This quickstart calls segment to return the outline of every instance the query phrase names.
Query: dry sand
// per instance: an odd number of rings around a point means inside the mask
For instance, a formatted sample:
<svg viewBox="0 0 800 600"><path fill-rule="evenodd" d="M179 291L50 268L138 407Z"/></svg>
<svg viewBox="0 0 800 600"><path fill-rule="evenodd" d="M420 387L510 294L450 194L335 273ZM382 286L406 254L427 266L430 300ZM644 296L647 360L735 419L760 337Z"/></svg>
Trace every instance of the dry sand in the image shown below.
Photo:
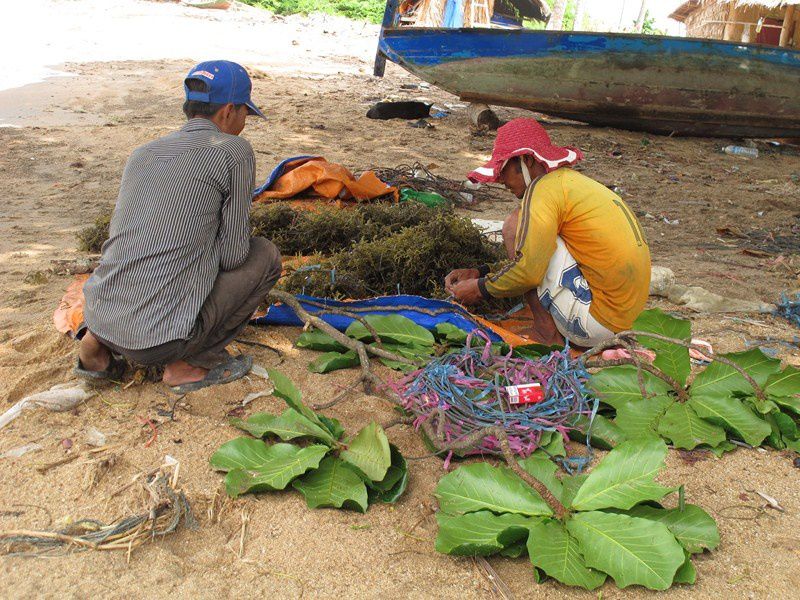
<svg viewBox="0 0 800 600"><path fill-rule="evenodd" d="M171 420L158 414L175 398L162 385L147 383L126 389L109 388L71 413L28 412L1 433L0 453L34 441L44 449L17 459L0 459L0 530L53 527L78 518L113 519L137 508L135 494L108 495L170 455L181 461L181 483L201 524L198 531L183 530L139 549L127 560L124 553L85 553L51 559L0 558L0 597L15 597L287 597L490 598L496 593L471 560L436 555L432 542L436 532L432 491L443 472L439 459L411 460L409 491L396 506L373 506L366 515L330 510L309 511L298 493L263 494L225 502L221 517L210 522L207 511L220 489L221 476L208 468L208 458L219 445L237 435L225 417L247 393L265 388L265 382L255 378L188 395ZM181 77L202 52L171 61L151 54L146 59L52 65L73 75L0 92L0 122L18 125L0 130L0 183L5 191L0 240L0 406L70 379L77 346L54 331L49 318L70 279L59 262L84 258L76 249L75 233L115 199L122 166L134 147L180 126ZM748 256L718 240L717 227L759 228L787 235L798 225L800 158L771 151L752 162L719 154L724 140L673 139L551 121L549 128L557 143L581 146L587 155L583 171L607 184L616 184L643 222L656 263L673 268L681 281L745 299L775 301L781 290L798 288L798 256ZM401 90L415 79L391 66L384 81L368 77L370 32L355 37L353 53L340 40L337 54L316 47L322 26L296 19L274 26L310 49L297 74L280 73L241 58L256 73L254 97L269 113L268 122L251 122L244 133L256 150L259 180L283 157L314 152L354 168L420 161L451 177L461 177L490 151L493 137L470 134L465 110L457 108L431 130L413 129L403 121L377 122L364 118L368 104L385 97L412 98L423 95L441 105L459 100L436 90ZM800 474L789 453L742 449L719 459L702 452L671 452L663 483L687 485L687 500L707 508L718 520L723 540L718 552L698 559L698 584L663 594L674 598L793 598L800 583L797 566L800 555ZM768 315L745 315L751 323L698 314L660 302L651 303L691 316L696 332L722 351L738 350L758 338L794 340L799 331ZM247 337L287 349L279 368L294 379L311 403L326 401L354 377L355 371L316 376L305 370L314 353L290 349L299 330L248 328ZM86 488L87 463L81 458L40 475L34 467L64 457L63 438L75 442L69 454L84 450L91 426L107 434L119 461L96 487ZM518 598L597 597L554 584L534 585L526 560L490 559L492 565ZM352 431L373 419L385 422L393 416L389 402L359 393L330 411ZM389 435L409 458L427 453L418 435L398 426ZM511 198L469 210L472 217L501 218L515 205ZM136 2L135 10L174 11L177 29L189 8ZM252 402L247 412L279 410L280 401L267 397ZM264 367L279 365L275 352L247 347ZM607 584L603 598L643 597L645 590L619 590ZM251 515L243 556L238 557L241 514ZM798 348L778 345L779 356L790 364L800 364ZM756 490L777 498L786 512L766 509ZM147 446L152 432L138 420L143 417L157 423L158 437ZM323 74L342 60L351 62L334 75ZM502 109L504 119L525 113Z"/></svg>

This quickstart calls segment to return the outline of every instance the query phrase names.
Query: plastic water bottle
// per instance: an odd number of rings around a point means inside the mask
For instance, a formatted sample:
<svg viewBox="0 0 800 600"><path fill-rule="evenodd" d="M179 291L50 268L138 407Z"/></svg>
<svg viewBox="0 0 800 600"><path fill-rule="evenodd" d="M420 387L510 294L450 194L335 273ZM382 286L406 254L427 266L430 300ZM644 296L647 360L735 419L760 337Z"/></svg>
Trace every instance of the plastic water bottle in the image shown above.
<svg viewBox="0 0 800 600"><path fill-rule="evenodd" d="M754 159L758 158L759 152L757 148L744 147L740 146L731 145L724 148L723 151L725 153L732 156L737 156Z"/></svg>

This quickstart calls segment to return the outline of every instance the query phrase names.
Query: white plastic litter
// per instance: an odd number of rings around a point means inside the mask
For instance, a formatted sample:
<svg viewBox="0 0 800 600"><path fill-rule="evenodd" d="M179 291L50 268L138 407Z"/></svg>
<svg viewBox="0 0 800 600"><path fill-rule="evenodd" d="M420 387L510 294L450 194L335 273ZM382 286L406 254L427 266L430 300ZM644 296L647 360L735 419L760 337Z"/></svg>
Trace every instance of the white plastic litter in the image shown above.
<svg viewBox="0 0 800 600"><path fill-rule="evenodd" d="M9 458L18 458L23 456L31 452L38 451L42 449L41 445L37 443L30 443L28 444L11 449L1 454L0 455L0 459Z"/></svg>
<svg viewBox="0 0 800 600"><path fill-rule="evenodd" d="M266 391L253 392L247 395L241 402L241 406L246 406L253 401L259 398L268 396L272 392L264 390Z"/></svg>
<svg viewBox="0 0 800 600"><path fill-rule="evenodd" d="M76 386L72 384L59 384L46 391L31 395L23 398L14 405L0 417L0 430L19 416L23 410L33 408L38 406L54 412L64 412L72 409L95 395L95 391L89 391L82 385Z"/></svg>
<svg viewBox="0 0 800 600"><path fill-rule="evenodd" d="M269 375L265 368L260 365L254 364L251 369L250 373L269 381Z"/></svg>

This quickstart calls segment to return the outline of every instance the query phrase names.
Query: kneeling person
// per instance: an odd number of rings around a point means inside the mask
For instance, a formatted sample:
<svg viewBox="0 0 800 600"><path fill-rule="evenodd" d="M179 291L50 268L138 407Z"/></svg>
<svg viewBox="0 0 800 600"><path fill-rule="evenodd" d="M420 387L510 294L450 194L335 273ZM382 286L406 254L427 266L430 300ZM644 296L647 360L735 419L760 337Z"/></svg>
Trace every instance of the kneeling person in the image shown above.
<svg viewBox="0 0 800 600"><path fill-rule="evenodd" d="M93 379L118 378L125 367L120 355L142 365L164 365L163 381L180 393L242 378L252 367L252 357L230 355L225 347L240 333L281 274L280 251L268 239L250 237L249 215L256 163L251 145L239 136L249 115L264 116L250 99L251 80L242 66L228 61L212 61L196 65L185 80L187 122L180 130L135 149L124 170L119 195L98 268L85 285L85 322L88 330L83 334L76 374Z"/></svg>
<svg viewBox="0 0 800 600"><path fill-rule="evenodd" d="M459 301L468 305L483 299L524 295L534 317L532 336L537 342L560 345L565 339L576 346L591 347L630 327L645 305L648 295L651 268L649 248L636 217L619 196L601 184L569 168L583 158L579 149L554 146L545 130L534 119L515 119L499 129L490 163L469 174L471 180L484 183L500 182L523 202L504 222L503 238L511 264L496 273L490 273L488 268L455 270L446 277L446 288Z"/></svg>

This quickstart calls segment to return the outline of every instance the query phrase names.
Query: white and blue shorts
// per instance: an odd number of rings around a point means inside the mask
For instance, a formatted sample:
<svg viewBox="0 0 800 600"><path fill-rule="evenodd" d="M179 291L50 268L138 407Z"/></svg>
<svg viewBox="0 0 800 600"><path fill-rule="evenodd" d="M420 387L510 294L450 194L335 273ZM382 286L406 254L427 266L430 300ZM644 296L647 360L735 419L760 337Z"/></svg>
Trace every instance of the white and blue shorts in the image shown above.
<svg viewBox="0 0 800 600"><path fill-rule="evenodd" d="M556 250L550 262L544 278L537 291L541 303L551 314L560 333L572 344L584 347L592 347L613 337L614 333L598 322L590 313L592 298L592 292L577 263L568 250L562 238L556 237Z"/></svg>

